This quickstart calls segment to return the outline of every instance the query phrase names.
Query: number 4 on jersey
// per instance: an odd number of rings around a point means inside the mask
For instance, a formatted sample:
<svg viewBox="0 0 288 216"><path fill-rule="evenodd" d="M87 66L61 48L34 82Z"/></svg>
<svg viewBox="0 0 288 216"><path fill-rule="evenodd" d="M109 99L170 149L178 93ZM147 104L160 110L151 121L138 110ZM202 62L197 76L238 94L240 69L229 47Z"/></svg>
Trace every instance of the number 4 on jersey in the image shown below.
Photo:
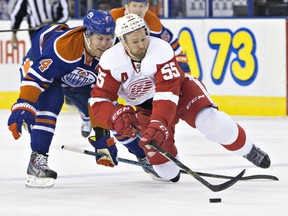
<svg viewBox="0 0 288 216"><path fill-rule="evenodd" d="M40 61L40 66L38 67L41 72L43 72L49 68L49 67L53 62L53 60L51 59L44 59Z"/></svg>

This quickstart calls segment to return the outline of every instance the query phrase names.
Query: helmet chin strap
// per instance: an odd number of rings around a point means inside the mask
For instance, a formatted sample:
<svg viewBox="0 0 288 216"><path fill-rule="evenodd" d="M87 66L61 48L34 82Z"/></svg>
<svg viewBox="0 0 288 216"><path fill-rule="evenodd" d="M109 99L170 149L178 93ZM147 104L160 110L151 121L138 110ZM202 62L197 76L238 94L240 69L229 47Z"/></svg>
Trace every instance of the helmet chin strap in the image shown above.
<svg viewBox="0 0 288 216"><path fill-rule="evenodd" d="M87 48L88 48L89 54L91 54L93 57L92 52L93 54L91 47L91 42L90 38L88 39L85 34L85 31L83 34L85 43Z"/></svg>
<svg viewBox="0 0 288 216"><path fill-rule="evenodd" d="M124 47L124 48L128 54L131 59L135 61L141 61L141 59L140 59L131 53L129 48L126 43L124 38L122 37L120 40L122 44Z"/></svg>

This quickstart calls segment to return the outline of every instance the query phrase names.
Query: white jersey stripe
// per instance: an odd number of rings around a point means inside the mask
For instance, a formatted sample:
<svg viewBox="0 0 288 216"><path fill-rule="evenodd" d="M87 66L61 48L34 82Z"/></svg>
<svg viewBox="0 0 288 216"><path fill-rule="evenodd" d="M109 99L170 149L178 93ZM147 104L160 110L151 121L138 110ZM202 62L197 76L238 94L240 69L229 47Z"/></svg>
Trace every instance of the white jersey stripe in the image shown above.
<svg viewBox="0 0 288 216"><path fill-rule="evenodd" d="M30 81L22 81L20 86L22 87L23 86L33 86L37 88L42 92L44 91L44 88L41 88L36 82Z"/></svg>
<svg viewBox="0 0 288 216"><path fill-rule="evenodd" d="M28 69L28 73L30 73L34 76L36 77L43 82L50 83L54 82L53 81L53 79L51 79L49 80L39 75L34 69L30 68Z"/></svg>
<svg viewBox="0 0 288 216"><path fill-rule="evenodd" d="M41 115L50 116L56 118L57 118L57 115L55 113L47 111L39 111L38 110L37 115Z"/></svg>
<svg viewBox="0 0 288 216"><path fill-rule="evenodd" d="M111 101L105 98L90 98L89 100L90 106L93 106L93 104L101 102L103 102L108 101L106 102L111 102Z"/></svg>
<svg viewBox="0 0 288 216"><path fill-rule="evenodd" d="M34 127L33 125L33 130L41 130L49 132L54 134L55 130L55 129L48 127L35 125Z"/></svg>
<svg viewBox="0 0 288 216"><path fill-rule="evenodd" d="M156 92L153 98L154 101L161 100L168 100L176 104L177 105L178 105L179 97L171 92Z"/></svg>

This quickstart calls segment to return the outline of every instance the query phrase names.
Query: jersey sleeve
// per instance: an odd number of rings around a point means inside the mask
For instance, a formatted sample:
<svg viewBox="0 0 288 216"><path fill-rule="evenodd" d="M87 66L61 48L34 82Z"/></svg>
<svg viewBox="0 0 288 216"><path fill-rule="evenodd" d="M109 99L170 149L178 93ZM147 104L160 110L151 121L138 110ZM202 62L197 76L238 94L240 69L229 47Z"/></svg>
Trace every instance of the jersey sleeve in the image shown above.
<svg viewBox="0 0 288 216"><path fill-rule="evenodd" d="M148 26L151 32L158 34L160 34L162 30L163 27L160 20L158 16L157 16L152 12L148 10L145 15L144 18L144 19Z"/></svg>
<svg viewBox="0 0 288 216"><path fill-rule="evenodd" d="M157 64L157 71L155 75L155 94L153 100L153 108L151 118L151 120L158 120L162 122L166 125L170 125L174 118L176 114L177 107L179 99L181 82L182 82L184 78L184 74L177 63L174 56L172 59L162 64Z"/></svg>
<svg viewBox="0 0 288 216"><path fill-rule="evenodd" d="M125 12L125 8L123 7L119 7L121 8L116 8L112 9L109 11L111 15L113 18L113 19L115 23L117 19L124 16Z"/></svg>
<svg viewBox="0 0 288 216"><path fill-rule="evenodd" d="M97 82L93 89L91 93L91 97L89 101L90 107L91 105L91 110L93 117L94 127L96 126L101 127L106 129L110 129L113 128L113 125L110 118L112 111L115 107L113 103L113 102L117 101L118 98L117 93L121 83L114 79L111 74L110 70L106 70L101 67L101 65L99 66Z"/></svg>
<svg viewBox="0 0 288 216"><path fill-rule="evenodd" d="M76 68L79 63L80 58L81 59L84 47L84 43L82 38L82 31L77 34L72 32L77 30L72 30L61 36L55 38L51 35L47 36L47 40L43 39L42 43L43 45L38 49L42 49L41 54L38 58L29 60L29 57L22 67L26 70L26 75L23 79L21 83L20 90L20 98L34 103L36 102L40 94L46 90L55 78L60 78L60 77ZM28 53L28 57L32 55Z"/></svg>

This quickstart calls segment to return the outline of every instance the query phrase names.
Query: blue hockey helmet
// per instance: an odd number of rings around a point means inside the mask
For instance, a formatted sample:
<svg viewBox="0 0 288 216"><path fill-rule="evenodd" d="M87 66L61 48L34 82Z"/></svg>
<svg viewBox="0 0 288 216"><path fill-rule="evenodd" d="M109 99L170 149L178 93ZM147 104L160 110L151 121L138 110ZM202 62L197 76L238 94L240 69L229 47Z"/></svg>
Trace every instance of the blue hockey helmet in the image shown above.
<svg viewBox="0 0 288 216"><path fill-rule="evenodd" d="M113 35L114 33L115 27L115 23L111 15L108 11L103 11L91 9L92 10L87 11L84 18L83 23L86 31L86 28L89 32L94 33L106 35Z"/></svg>

